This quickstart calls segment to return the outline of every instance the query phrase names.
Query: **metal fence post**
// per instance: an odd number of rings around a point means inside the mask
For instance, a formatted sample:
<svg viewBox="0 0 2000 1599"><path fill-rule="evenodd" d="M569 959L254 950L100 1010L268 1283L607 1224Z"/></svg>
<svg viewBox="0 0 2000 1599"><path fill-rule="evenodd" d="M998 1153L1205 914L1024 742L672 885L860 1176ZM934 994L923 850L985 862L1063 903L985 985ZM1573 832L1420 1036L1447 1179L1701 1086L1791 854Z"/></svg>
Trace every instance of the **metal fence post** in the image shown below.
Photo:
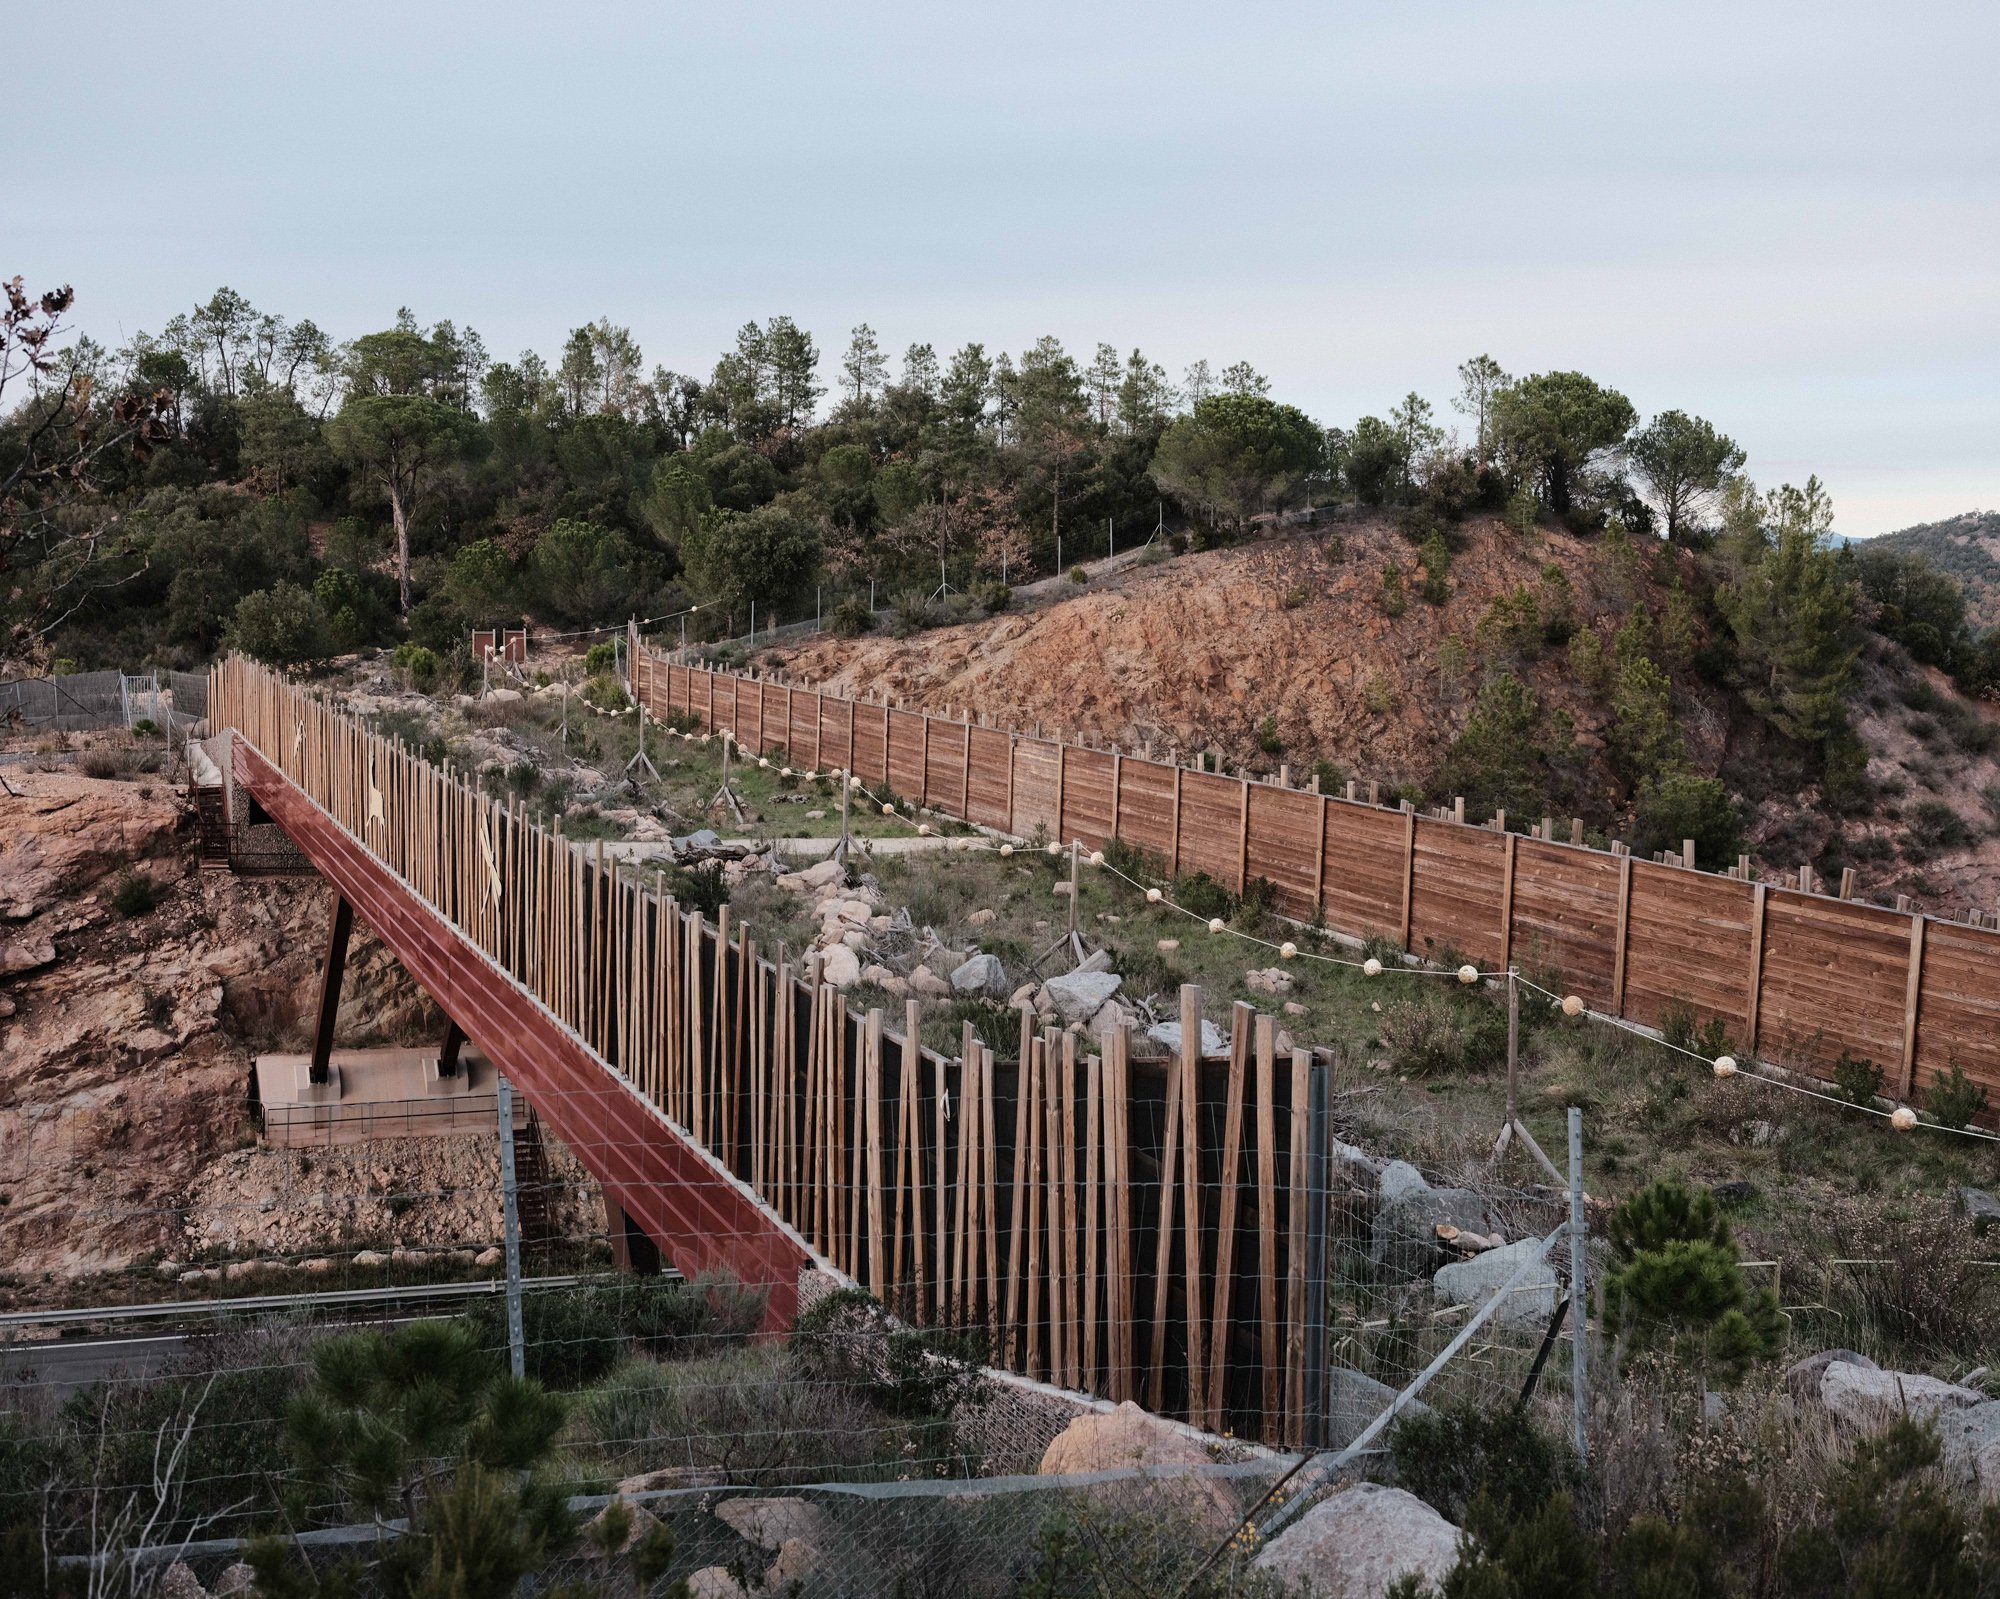
<svg viewBox="0 0 2000 1599"><path fill-rule="evenodd" d="M1310 1069L1307 1149L1306 1288L1304 1343L1304 1447L1323 1450L1327 1442L1326 1312L1327 1308L1329 1169L1331 1131L1329 1068L1325 1061L1316 1061Z"/></svg>
<svg viewBox="0 0 2000 1599"><path fill-rule="evenodd" d="M520 1245L511 1084L503 1074L495 1073L503 1208L503 1239L506 1279L506 1308L511 1372L517 1378L524 1376L524 1343L522 1317Z"/></svg>
<svg viewBox="0 0 2000 1599"><path fill-rule="evenodd" d="M1588 1359L1586 1328L1586 1230L1584 1200L1582 1114L1577 1106L1568 1109L1568 1154L1570 1189L1569 1234L1570 1253L1569 1316L1572 1343L1573 1441L1579 1461L1586 1461L1589 1412Z"/></svg>

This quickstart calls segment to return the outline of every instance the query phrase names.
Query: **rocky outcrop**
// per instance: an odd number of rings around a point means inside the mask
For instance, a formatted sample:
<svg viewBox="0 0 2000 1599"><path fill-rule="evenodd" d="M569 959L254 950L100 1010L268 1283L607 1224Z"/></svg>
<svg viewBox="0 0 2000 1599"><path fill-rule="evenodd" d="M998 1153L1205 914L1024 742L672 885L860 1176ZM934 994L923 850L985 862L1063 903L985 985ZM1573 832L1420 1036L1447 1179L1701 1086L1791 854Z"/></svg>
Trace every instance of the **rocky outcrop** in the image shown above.
<svg viewBox="0 0 2000 1599"><path fill-rule="evenodd" d="M1401 1489L1360 1482L1319 1503L1280 1533L1255 1557L1254 1567L1294 1587L1308 1586L1317 1599L1380 1599L1400 1577L1413 1573L1435 1586L1456 1563L1460 1530L1417 1497Z"/></svg>

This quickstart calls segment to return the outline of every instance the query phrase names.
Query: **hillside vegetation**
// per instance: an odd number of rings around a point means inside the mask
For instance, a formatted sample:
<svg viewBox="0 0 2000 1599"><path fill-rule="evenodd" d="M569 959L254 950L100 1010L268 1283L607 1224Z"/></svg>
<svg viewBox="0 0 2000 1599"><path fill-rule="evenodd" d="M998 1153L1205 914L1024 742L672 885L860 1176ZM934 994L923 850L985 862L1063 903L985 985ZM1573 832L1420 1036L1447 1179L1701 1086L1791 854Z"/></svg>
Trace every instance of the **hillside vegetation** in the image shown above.
<svg viewBox="0 0 2000 1599"><path fill-rule="evenodd" d="M231 646L286 666L390 647L412 683L443 689L476 681L470 629L527 621L541 634L611 629L635 614L713 642L816 614L842 636L927 634L921 647L818 645L800 667L844 681L1190 749L1215 743L1237 763L1345 772L1526 822L1551 813L1649 850L1693 838L1703 864L1728 865L1747 844L1773 865L1859 866L1872 887L1952 904L1984 893L1984 840L2000 804L1984 697L2000 677L2000 648L1938 565L1893 544L1835 548L1832 499L1819 481L1759 489L1738 446L1712 423L1675 409L1645 420L1614 387L1576 371L1511 376L1483 355L1459 367L1455 432L1414 392L1381 413L1331 427L1276 399L1250 365L1188 367L1179 382L1139 350L1075 356L1050 337L1015 356L970 343L948 357L921 343L892 365L865 324L834 362L787 316L746 324L704 379L644 364L635 338L607 318L573 329L558 353L492 361L473 329L399 313L393 325L340 343L312 322L263 313L231 289L116 350L69 331L70 290L34 296L16 282L0 330L0 602L13 666L196 664ZM1130 589L1017 620L1015 588L1152 540ZM1315 532L1226 555L1310 516Z"/></svg>
<svg viewBox="0 0 2000 1599"><path fill-rule="evenodd" d="M2000 512L1972 511L1938 522L1918 525L1869 541L1868 548L1921 557L1953 580L1964 594L1969 619L1981 628L2000 626Z"/></svg>

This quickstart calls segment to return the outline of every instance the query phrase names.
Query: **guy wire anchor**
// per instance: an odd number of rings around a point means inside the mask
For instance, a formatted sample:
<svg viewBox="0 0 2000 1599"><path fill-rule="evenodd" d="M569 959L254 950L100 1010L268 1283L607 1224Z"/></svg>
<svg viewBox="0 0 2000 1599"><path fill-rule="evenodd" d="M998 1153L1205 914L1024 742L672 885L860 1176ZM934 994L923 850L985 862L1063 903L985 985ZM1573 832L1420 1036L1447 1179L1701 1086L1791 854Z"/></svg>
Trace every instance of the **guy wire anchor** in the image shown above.
<svg viewBox="0 0 2000 1599"><path fill-rule="evenodd" d="M733 733L726 729L721 732L722 750L721 786L706 808L712 810L726 801L740 826L745 820L741 804L730 782L730 762L731 750L734 743Z"/></svg>
<svg viewBox="0 0 2000 1599"><path fill-rule="evenodd" d="M631 775L636 767L642 767L656 784L661 781L658 771L647 755L645 744L647 713L644 703L640 701L637 705L639 738L637 751L624 768L627 775Z"/></svg>

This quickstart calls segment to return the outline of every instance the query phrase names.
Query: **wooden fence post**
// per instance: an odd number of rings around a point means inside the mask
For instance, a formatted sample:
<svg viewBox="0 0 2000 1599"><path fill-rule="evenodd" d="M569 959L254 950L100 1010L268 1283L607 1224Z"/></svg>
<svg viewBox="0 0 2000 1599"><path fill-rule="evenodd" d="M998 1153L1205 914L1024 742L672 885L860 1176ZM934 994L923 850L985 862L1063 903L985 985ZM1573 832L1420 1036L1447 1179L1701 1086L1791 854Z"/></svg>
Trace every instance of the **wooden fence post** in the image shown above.
<svg viewBox="0 0 2000 1599"><path fill-rule="evenodd" d="M1754 884L1753 892L1745 1050L1752 1055L1756 1053L1760 1023L1761 1001L1761 974L1767 902L1767 885Z"/></svg>
<svg viewBox="0 0 2000 1599"><path fill-rule="evenodd" d="M1615 1016L1623 1016L1624 1009L1631 889L1633 862L1629 853L1620 853L1620 875L1615 938L1614 969L1611 1013Z"/></svg>
<svg viewBox="0 0 2000 1599"><path fill-rule="evenodd" d="M1907 1101L1913 1090L1921 991L1921 981L1927 929L1927 918L1920 913L1912 916L1898 1097Z"/></svg>
<svg viewBox="0 0 2000 1599"><path fill-rule="evenodd" d="M1403 804L1405 823L1403 891L1399 940L1404 952L1409 950L1411 942L1415 860L1416 813L1410 802L1405 800Z"/></svg>

